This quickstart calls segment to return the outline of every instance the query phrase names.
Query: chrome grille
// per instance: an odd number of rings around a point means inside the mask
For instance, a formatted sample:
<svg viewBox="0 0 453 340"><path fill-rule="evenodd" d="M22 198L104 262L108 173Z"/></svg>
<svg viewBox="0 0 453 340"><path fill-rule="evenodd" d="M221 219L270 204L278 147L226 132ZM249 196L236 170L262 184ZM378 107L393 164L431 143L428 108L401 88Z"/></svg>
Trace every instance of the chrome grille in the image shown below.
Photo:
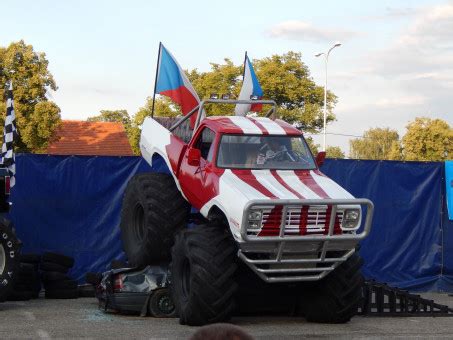
<svg viewBox="0 0 453 340"><path fill-rule="evenodd" d="M284 236L289 236L293 235L297 237L300 233L301 224L306 230L306 234L309 235L325 234L328 228L329 220L326 224L326 217L328 206L326 205L312 205L310 206L291 206L287 208L286 212ZM279 232L281 216L276 217L270 215L274 207L266 208L262 210L263 214L261 226L263 226L267 223L274 225L274 227L267 230L274 230L277 236ZM251 236L255 235L256 236L260 233L261 227L257 228L249 227L247 230L247 234ZM339 224L341 225L343 218L344 210L337 210L337 216ZM301 223L301 218L306 219L306 222Z"/></svg>

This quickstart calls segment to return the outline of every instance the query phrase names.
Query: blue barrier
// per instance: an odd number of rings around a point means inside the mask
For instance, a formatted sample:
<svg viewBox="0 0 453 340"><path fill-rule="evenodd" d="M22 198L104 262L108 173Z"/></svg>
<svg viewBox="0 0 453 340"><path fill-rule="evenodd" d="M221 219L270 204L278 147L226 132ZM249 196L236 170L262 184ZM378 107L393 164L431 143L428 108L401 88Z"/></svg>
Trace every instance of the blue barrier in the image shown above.
<svg viewBox="0 0 453 340"><path fill-rule="evenodd" d="M444 184L444 164L439 162L405 162L383 161L330 160L322 167L323 172L348 190L356 197L365 197L371 199L375 205L375 212L372 230L368 238L361 243L361 254L365 261L363 272L365 276L402 288L424 291L453 291L453 270L446 270L453 252L453 236L447 233L453 226L445 217Z"/></svg>
<svg viewBox="0 0 453 340"><path fill-rule="evenodd" d="M119 224L122 196L129 179L136 173L150 171L149 165L139 157L120 157L56 156L21 154L16 157L17 168L16 185L13 189L11 197L13 204L10 216L16 226L18 235L24 243L23 250L27 253L41 253L45 251L55 251L74 257L76 264L69 274L82 282L86 271L106 271L111 260L124 258L121 247ZM362 244L361 253L365 260L364 275L396 286L413 290L453 291L453 222L448 220L445 202L444 165L439 163L339 160L327 160L321 170L356 196L370 198L376 205L375 217L371 234ZM161 159L156 159L155 171L163 172L169 171Z"/></svg>

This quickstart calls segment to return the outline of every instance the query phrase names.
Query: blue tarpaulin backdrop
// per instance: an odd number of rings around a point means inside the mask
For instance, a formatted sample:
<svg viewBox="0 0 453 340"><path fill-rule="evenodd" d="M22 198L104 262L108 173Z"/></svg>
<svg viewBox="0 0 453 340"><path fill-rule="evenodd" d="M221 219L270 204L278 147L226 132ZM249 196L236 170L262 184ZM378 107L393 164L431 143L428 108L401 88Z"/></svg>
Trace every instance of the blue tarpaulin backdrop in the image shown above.
<svg viewBox="0 0 453 340"><path fill-rule="evenodd" d="M128 181L134 174L151 170L141 157L114 157L54 156L21 154L16 157L17 167L17 183L12 192L13 207L10 215L23 242L23 253L41 253L45 251L54 251L75 257L75 266L69 274L81 281L87 271L103 271L107 269L111 260L115 258L124 258L121 248L119 225L122 195ZM362 244L361 253L365 260L364 275L403 288L414 290L446 291L453 292L453 222L448 219L445 200L445 169L443 163L337 160L327 160L322 170L357 197L370 198L375 204L376 210L371 234ZM166 171L161 162L158 171Z"/></svg>
<svg viewBox="0 0 453 340"><path fill-rule="evenodd" d="M453 220L453 161L446 161L445 164L445 173L446 193L447 201L448 215L450 220Z"/></svg>

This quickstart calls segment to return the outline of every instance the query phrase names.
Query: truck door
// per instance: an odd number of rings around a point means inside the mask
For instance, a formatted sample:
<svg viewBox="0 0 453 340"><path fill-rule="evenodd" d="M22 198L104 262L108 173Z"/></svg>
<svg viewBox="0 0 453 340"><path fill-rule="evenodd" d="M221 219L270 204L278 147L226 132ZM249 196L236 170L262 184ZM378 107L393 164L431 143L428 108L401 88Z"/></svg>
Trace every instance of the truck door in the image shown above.
<svg viewBox="0 0 453 340"><path fill-rule="evenodd" d="M213 161L214 143L215 134L211 129L204 127L202 131L197 134L194 141L187 149L181 165L179 181L182 189L189 201L195 208L200 209L206 202L206 196L210 190L206 186L206 181L208 174L204 168ZM200 150L201 155L200 164L196 166L188 164L188 153L190 148L194 148Z"/></svg>

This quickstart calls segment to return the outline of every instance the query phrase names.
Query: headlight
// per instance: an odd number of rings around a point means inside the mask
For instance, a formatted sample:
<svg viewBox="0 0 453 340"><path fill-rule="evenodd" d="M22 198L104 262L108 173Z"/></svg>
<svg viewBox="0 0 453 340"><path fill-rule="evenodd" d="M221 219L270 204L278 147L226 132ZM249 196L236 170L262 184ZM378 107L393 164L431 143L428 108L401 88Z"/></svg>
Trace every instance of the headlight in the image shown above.
<svg viewBox="0 0 453 340"><path fill-rule="evenodd" d="M251 221L261 221L262 217L262 212L260 211L251 211L248 216L248 220Z"/></svg>
<svg viewBox="0 0 453 340"><path fill-rule="evenodd" d="M358 209L346 209L344 212L342 224L342 228L345 229L349 229L349 230L358 228L360 220L360 210Z"/></svg>
<svg viewBox="0 0 453 340"><path fill-rule="evenodd" d="M260 210L253 210L248 213L248 230L256 232L258 232L260 228L261 230L262 224L262 211Z"/></svg>

